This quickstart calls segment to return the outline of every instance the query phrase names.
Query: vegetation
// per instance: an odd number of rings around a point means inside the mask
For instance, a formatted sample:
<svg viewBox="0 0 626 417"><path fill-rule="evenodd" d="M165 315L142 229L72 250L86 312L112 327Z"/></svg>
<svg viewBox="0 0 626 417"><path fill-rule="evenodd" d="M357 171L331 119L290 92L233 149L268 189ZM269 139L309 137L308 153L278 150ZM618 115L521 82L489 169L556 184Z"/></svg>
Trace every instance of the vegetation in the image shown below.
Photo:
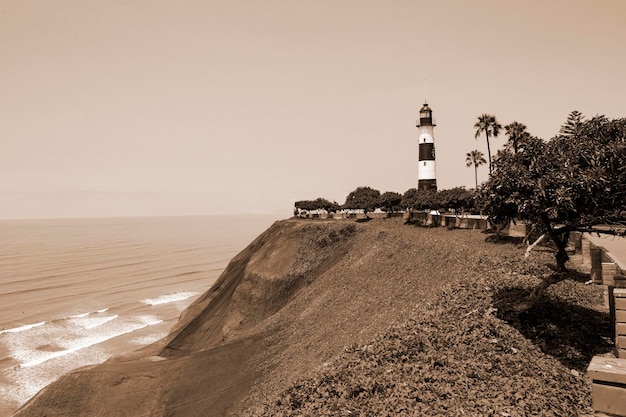
<svg viewBox="0 0 626 417"><path fill-rule="evenodd" d="M477 174L477 167L486 163L487 163L482 152L478 150L474 150L467 153L466 156L466 166L469 167L473 165L475 170L475 181L476 189L478 189Z"/></svg>
<svg viewBox="0 0 626 417"><path fill-rule="evenodd" d="M520 145L525 140L531 136L526 130L527 126L523 124L515 121L505 126L505 134L508 136L507 147L513 151L513 153L517 153Z"/></svg>
<svg viewBox="0 0 626 417"><path fill-rule="evenodd" d="M349 210L361 210L366 214L377 209L390 213L402 211L421 211L442 210L458 214L476 210L475 196L474 192L461 187L438 191L430 190L419 190L415 188L408 189L403 195L396 192L390 191L382 193L369 187L359 187L346 196L346 201L342 206L323 198L318 198L314 200L303 200L295 202L294 215L298 215L312 211L336 212L342 209Z"/></svg>
<svg viewBox="0 0 626 417"><path fill-rule="evenodd" d="M559 132L560 136L570 137L574 135L578 132L582 125L584 117L580 112L574 110L569 114L567 119L565 123L561 128Z"/></svg>
<svg viewBox="0 0 626 417"><path fill-rule="evenodd" d="M497 121L495 116L490 114L483 114L478 117L478 121L474 124L475 132L475 140L484 132L486 138L488 154L489 171L491 175L492 169L492 160L490 148L490 144L489 139L490 135L494 138L498 136L500 131L502 127Z"/></svg>
<svg viewBox="0 0 626 417"><path fill-rule="evenodd" d="M360 187L349 193L343 206L344 209L357 210L363 210L367 218L367 213L373 211L380 206L380 198L381 196L380 191L364 186Z"/></svg>
<svg viewBox="0 0 626 417"><path fill-rule="evenodd" d="M614 226L626 224L623 213L626 203L626 119L611 120L601 116L576 124L583 117L570 115L560 134L548 141L529 136L525 138L517 153L499 152L493 163L493 171L480 193L481 205L493 224L511 221L523 221L549 238L556 247L554 272L542 277L542 282L532 293L525 309L535 303L548 286L563 280L567 275L566 263L569 258L566 249L571 231L623 234Z"/></svg>
<svg viewBox="0 0 626 417"><path fill-rule="evenodd" d="M380 209L388 213L393 212L400 211L402 199L402 195L396 192L389 191L384 193L380 196L380 200L378 205Z"/></svg>
<svg viewBox="0 0 626 417"><path fill-rule="evenodd" d="M409 189L402 195L395 192L382 193L369 187L359 187L350 193L341 207L322 198L296 202L296 209L333 211L338 209L361 210L366 214L377 209L388 212L441 210L457 214L479 210L486 215L492 225L523 222L540 235L531 248L544 239L549 240L554 246L555 264L551 266L552 272L543 275L539 284L519 310L527 309L538 301L548 287L565 279L570 273L565 265L569 259L567 249L571 232L589 232L626 235L626 119L610 119L599 115L587 121L580 112L574 111L569 114L558 135L546 141L528 133L524 124L514 121L504 127L508 141L504 148L491 158L489 139L498 136L502 127L493 115L482 114L474 125L476 138L484 133L487 142L488 162L481 151L476 150L466 153L466 165L475 169L476 192L460 187L441 191ZM477 167L489 162L489 179L479 189L477 178Z"/></svg>
<svg viewBox="0 0 626 417"><path fill-rule="evenodd" d="M329 200L322 198L318 198L314 200L303 200L295 202L295 208L296 214L301 210L308 211L323 210L327 212L335 212L339 210L340 206L335 202L330 202Z"/></svg>
<svg viewBox="0 0 626 417"><path fill-rule="evenodd" d="M441 203L437 197L439 193L433 190L420 190L412 188L405 192L403 199L403 206L407 208L410 211L422 211L439 210Z"/></svg>
<svg viewBox="0 0 626 417"><path fill-rule="evenodd" d="M455 187L455 188L444 190L438 192L439 205L447 210L451 211L456 214L460 214L467 212L476 211L475 192L467 190L463 187Z"/></svg>

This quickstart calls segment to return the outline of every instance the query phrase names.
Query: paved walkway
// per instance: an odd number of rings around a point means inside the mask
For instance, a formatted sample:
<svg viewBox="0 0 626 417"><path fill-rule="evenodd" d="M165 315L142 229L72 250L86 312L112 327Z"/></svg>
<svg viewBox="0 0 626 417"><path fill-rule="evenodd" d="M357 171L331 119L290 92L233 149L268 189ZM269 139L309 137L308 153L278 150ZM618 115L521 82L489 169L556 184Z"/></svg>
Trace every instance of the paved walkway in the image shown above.
<svg viewBox="0 0 626 417"><path fill-rule="evenodd" d="M603 248L607 253L616 263L622 271L626 272L626 237L621 237L606 235L601 235L585 233L585 237L595 245Z"/></svg>

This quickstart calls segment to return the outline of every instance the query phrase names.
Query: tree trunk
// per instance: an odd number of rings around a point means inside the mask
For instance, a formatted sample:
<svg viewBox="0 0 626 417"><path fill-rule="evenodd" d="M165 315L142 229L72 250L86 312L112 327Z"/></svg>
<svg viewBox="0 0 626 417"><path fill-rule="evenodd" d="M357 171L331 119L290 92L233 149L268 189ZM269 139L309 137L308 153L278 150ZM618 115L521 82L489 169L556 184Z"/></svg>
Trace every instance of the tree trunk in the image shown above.
<svg viewBox="0 0 626 417"><path fill-rule="evenodd" d="M492 165L490 147L488 130L486 129L485 128L486 140L487 142L488 158L489 173L491 174L492 172Z"/></svg>
<svg viewBox="0 0 626 417"><path fill-rule="evenodd" d="M567 272L563 271L545 275L541 277L541 282L537 286L533 288L527 300L521 303L514 309L518 312L526 311L536 305L538 301L542 299L543 296L548 287L557 283L563 280L567 277Z"/></svg>
<svg viewBox="0 0 626 417"><path fill-rule="evenodd" d="M569 238L569 230L565 230L561 238L561 234L554 230L550 224L548 219L545 215L540 218L548 232L548 234L557 247L557 251L555 255L556 265L555 273L545 275L541 277L541 283L533 289L527 301L518 306L517 311L523 311L527 310L533 306L542 298L544 293L548 287L561 281L567 277L568 272L565 265L569 258L566 248Z"/></svg>
<svg viewBox="0 0 626 417"><path fill-rule="evenodd" d="M549 233L551 238L557 247L557 251L555 255L556 264L557 268L557 272L565 272L566 268L565 264L569 259L566 249L567 242L569 234L567 231L565 239L560 236L552 228Z"/></svg>
<svg viewBox="0 0 626 417"><path fill-rule="evenodd" d="M474 166L475 170L475 184L476 184L475 188L477 191L477 165L475 162Z"/></svg>

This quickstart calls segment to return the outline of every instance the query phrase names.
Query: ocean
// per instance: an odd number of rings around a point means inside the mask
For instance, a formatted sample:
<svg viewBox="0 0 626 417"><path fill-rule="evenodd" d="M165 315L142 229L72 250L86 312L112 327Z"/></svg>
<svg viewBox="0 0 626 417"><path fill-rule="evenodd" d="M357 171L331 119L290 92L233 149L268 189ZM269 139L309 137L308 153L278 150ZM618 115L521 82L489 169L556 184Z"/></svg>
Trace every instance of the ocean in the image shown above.
<svg viewBox="0 0 626 417"><path fill-rule="evenodd" d="M263 215L232 216L37 220L0 220L0 416L8 416L42 388L70 370L82 366L102 362L114 355L132 351L166 336L183 310L212 285L231 259L275 220L277 216Z"/></svg>

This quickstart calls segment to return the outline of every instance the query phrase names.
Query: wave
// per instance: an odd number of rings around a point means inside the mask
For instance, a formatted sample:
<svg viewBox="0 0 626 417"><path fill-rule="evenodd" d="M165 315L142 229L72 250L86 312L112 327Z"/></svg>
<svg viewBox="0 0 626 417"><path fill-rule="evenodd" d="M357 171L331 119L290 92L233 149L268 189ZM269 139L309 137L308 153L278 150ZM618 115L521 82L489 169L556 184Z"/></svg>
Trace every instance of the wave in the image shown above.
<svg viewBox="0 0 626 417"><path fill-rule="evenodd" d="M69 320L71 321L77 319L86 318L93 314L101 314L109 310L109 307L89 312L58 318L48 321L44 321L31 324L28 324L13 328L5 329L0 330L0 335L7 333L18 333L30 330L44 325L50 323L56 323L62 321ZM112 320L111 319L103 321L103 323L107 321ZM91 327L84 327L87 328L93 328Z"/></svg>
<svg viewBox="0 0 626 417"><path fill-rule="evenodd" d="M102 325L119 317L117 314L116 315L99 317L90 317L86 316L73 318L74 319L69 320L70 323L77 326L82 327L85 329L93 329Z"/></svg>
<svg viewBox="0 0 626 417"><path fill-rule="evenodd" d="M104 308L102 309L74 315L54 320L56 321L68 319L81 318L90 316L91 314L102 313L103 313L109 310L109 308Z"/></svg>
<svg viewBox="0 0 626 417"><path fill-rule="evenodd" d="M170 303L187 299L200 294L199 292L177 292L179 293L174 293L160 296L155 298L149 298L140 300L143 304L152 305L158 305Z"/></svg>
<svg viewBox="0 0 626 417"><path fill-rule="evenodd" d="M0 331L0 335L6 333L17 333L29 330L43 325L47 323L46 321L42 321L44 322L40 322L32 324L25 325L18 327L9 329L1 330Z"/></svg>
<svg viewBox="0 0 626 417"><path fill-rule="evenodd" d="M63 321L75 321L75 319L87 318L93 315L100 314L106 312L110 309L108 308L109 307L101 309L87 312L58 318L49 321L49 323L57 323Z"/></svg>
<svg viewBox="0 0 626 417"><path fill-rule="evenodd" d="M50 352L31 352L30 358L25 358L25 360L17 365L18 367L27 368L42 364L53 359L77 352L81 350L107 341L112 339L144 328L150 326L162 323L164 321L153 316L141 316L135 318L139 320L139 323L130 324L130 327L126 327L113 332L92 335L70 342L68 346L64 346L62 350ZM111 316L110 321L118 316Z"/></svg>

